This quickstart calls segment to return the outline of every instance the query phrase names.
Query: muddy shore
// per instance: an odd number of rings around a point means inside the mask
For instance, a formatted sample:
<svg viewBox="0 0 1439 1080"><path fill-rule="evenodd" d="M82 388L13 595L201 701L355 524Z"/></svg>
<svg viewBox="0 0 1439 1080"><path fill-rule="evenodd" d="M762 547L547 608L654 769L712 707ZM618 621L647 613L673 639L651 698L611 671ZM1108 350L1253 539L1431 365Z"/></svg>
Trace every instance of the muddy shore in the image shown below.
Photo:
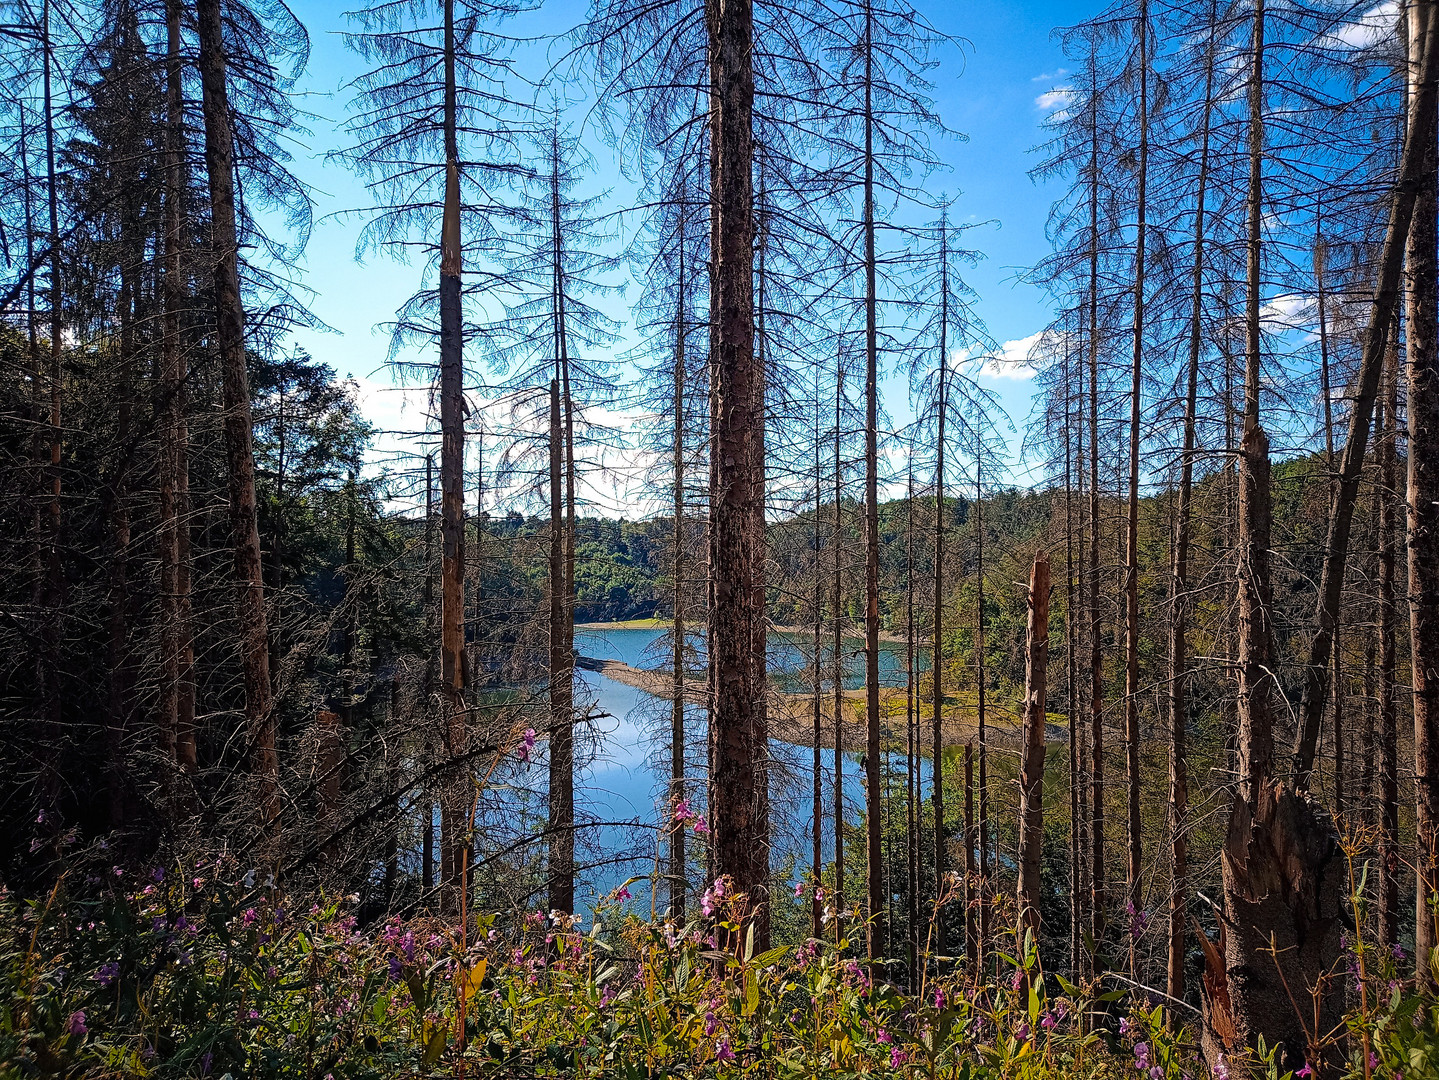
<svg viewBox="0 0 1439 1080"><path fill-rule="evenodd" d="M813 747L813 696L773 691L770 698L769 723L771 737L796 746ZM578 667L593 671L667 701L672 699L673 678L669 672L637 668L621 661L577 657ZM905 744L906 691L899 688L881 688L882 740L888 748L902 750ZM842 748L849 752L864 751L866 744L863 689L842 692ZM978 731L977 711L973 706L949 703L943 716L942 745L955 748L976 740ZM991 705L986 708L988 733L992 746L1017 746L1020 734L1018 716L1008 707ZM832 693L821 697L821 744L826 747L833 747L834 705ZM918 702L921 749L925 757L931 744L932 712L928 702ZM704 705L707 688L703 682L691 679L684 689L689 704ZM1063 742L1067 734L1059 717L1054 717L1047 726L1046 739L1050 742Z"/></svg>

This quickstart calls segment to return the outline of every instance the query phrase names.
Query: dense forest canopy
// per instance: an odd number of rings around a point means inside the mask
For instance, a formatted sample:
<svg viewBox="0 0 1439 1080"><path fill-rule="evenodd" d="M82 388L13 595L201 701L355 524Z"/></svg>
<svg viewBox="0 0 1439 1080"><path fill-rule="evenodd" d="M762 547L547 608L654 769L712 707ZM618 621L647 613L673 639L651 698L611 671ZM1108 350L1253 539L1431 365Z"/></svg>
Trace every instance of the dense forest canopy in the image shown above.
<svg viewBox="0 0 1439 1080"><path fill-rule="evenodd" d="M1054 1068L1083 1073L1084 1038L1129 1039L1136 1069L1171 1080L1190 1067L1427 1075L1439 941L1439 1L1116 0L1053 32L1064 66L1045 83L1029 175L1048 198L1047 250L1019 275L1044 301L1048 324L1020 342L993 339L974 282L988 234L947 170L964 148L949 114L970 51L966 9L901 0L597 0L582 12L539 0L382 0L343 15L342 121L312 114L307 66L330 17L273 0L5 0L0 47L0 897L26 1003L49 905L148 904L173 864L197 868L183 922L286 940L284 889L338 942L382 934L369 962L412 995L419 1059L468 1067L467 1009L488 1009L502 968L499 929L549 936L516 948L505 986L532 986L581 920L632 901L624 950L690 948L737 988L734 1024L689 1062L698 1071L770 1067L758 1003L785 946L803 971L825 949L848 1002L884 999L909 1049L871 1018L832 1042L825 1068L934 1070L967 1054L1001 1074L1065 1020L1080 1048ZM388 340L384 372L359 376L321 317L327 276L304 263L314 230L342 219L368 274L400 287L395 310L365 312ZM0 1068L81 1073L99 1005L45 1013L54 1040L25 1041L37 1007L4 1006ZM175 1074L327 1068L221 1037L189 1043L169 1033ZM134 990L105 1016L119 1034L193 953L155 962L107 959L91 981ZM340 1025L330 1062L378 1055L384 1040ZM995 371L1032 374L1029 415L1009 415ZM956 1020L954 986L970 1009L1012 998L1027 1018ZM311 184L315 159L349 177L344 207ZM414 403L403 426L379 424L378 386ZM1109 1027L1121 991L1155 1034ZM199 965L223 988L235 962L228 945ZM438 971L457 1027L429 1016ZM581 1036L544 1067L580 1070ZM139 1042L103 1068L141 1070ZM435 967L415 974L415 926ZM364 979L365 1024L385 1019Z"/></svg>

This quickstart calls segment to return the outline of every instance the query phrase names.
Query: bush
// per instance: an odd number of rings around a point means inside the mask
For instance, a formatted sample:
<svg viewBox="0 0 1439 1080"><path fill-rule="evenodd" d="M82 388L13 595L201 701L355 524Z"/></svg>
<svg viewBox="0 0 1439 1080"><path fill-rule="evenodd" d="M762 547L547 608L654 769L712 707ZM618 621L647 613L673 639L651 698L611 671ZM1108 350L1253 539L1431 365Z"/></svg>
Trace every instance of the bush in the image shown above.
<svg viewBox="0 0 1439 1080"><path fill-rule="evenodd" d="M301 902L225 861L155 869L136 882L121 867L89 878L81 890L66 876L44 897L24 901L1 892L0 1072L6 1075L341 1078L426 1076L765 1077L859 1076L994 1078L1088 1077L1121 1080L1187 1080L1199 1070L1184 1033L1166 1033L1158 1010L1134 1006L1116 1030L1105 1027L1120 995L1090 1000L1082 989L1054 979L1061 994L1048 994L1032 940L1017 958L997 957L1000 979L977 988L958 972L936 977L932 968L913 995L872 980L864 965L844 955L848 942L814 941L755 954L744 930L745 899L717 880L706 893L697 920L687 925L644 922L627 912L623 887L600 906L594 926L564 915L533 912L504 928L490 915L471 920L468 934L432 917L357 927L354 897Z"/></svg>

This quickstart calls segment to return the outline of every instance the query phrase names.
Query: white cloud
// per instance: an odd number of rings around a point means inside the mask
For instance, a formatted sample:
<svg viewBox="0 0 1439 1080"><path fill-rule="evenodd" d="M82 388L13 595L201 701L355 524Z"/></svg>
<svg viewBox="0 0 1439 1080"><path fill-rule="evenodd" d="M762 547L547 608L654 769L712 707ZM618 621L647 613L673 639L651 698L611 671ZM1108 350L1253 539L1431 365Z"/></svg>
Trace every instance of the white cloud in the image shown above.
<svg viewBox="0 0 1439 1080"><path fill-rule="evenodd" d="M1393 38L1397 32L1399 9L1396 0L1383 0L1379 4L1363 12L1356 18L1321 36L1321 43L1331 48L1360 51L1371 48Z"/></svg>
<svg viewBox="0 0 1439 1080"><path fill-rule="evenodd" d="M1031 360L1032 353L1044 337L1046 331L1039 331L1024 338L1006 341L992 353L970 355L969 362L979 365L976 374L998 379L1027 380L1035 376L1036 370Z"/></svg>
<svg viewBox="0 0 1439 1080"><path fill-rule="evenodd" d="M1034 100L1034 105L1039 111L1047 113L1056 113L1067 109L1075 95L1074 90L1064 87L1057 87L1040 94Z"/></svg>

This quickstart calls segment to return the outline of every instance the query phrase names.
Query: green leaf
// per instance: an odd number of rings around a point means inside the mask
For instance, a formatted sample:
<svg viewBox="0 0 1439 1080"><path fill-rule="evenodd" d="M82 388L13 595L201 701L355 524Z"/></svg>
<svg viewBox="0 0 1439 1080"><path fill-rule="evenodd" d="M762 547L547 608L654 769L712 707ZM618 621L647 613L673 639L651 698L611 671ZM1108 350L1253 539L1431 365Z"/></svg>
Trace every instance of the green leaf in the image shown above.
<svg viewBox="0 0 1439 1080"><path fill-rule="evenodd" d="M745 998L743 1015L747 1017L753 1015L759 1005L759 993L758 980L755 970L752 966L745 971Z"/></svg>
<svg viewBox="0 0 1439 1080"><path fill-rule="evenodd" d="M776 963L785 958L789 951L788 946L780 946L771 949L755 958L753 962L755 966L762 969Z"/></svg>
<svg viewBox="0 0 1439 1080"><path fill-rule="evenodd" d="M443 1027L437 1027L428 1040L423 1057L423 1064L425 1068L430 1068L437 1062L446 1045L447 1033Z"/></svg>

